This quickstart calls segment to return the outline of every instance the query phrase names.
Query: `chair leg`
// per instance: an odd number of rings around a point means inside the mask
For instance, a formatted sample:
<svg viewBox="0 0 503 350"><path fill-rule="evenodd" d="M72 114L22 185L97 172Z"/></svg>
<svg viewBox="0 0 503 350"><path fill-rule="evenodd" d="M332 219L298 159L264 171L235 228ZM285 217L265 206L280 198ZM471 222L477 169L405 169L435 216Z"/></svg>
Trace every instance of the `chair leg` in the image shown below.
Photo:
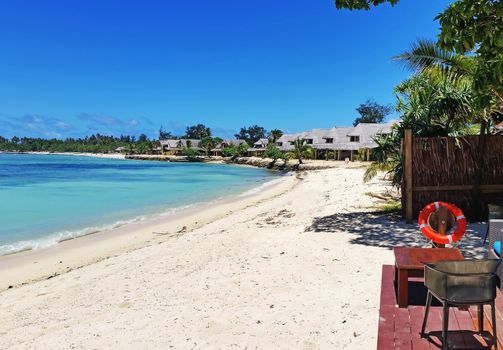
<svg viewBox="0 0 503 350"><path fill-rule="evenodd" d="M493 334L493 338L494 350L497 350L498 348L498 343L496 321L495 304L494 300L491 304L492 322Z"/></svg>
<svg viewBox="0 0 503 350"><path fill-rule="evenodd" d="M447 336L448 332L449 314L449 307L447 303L443 303L443 318L442 337L442 350L448 350L448 341Z"/></svg>
<svg viewBox="0 0 503 350"><path fill-rule="evenodd" d="M432 297L432 295L429 290L427 294L427 295L425 312L422 326L421 333L421 337L424 338L426 337L425 330L429 314L429 310L431 305Z"/></svg>
<svg viewBox="0 0 503 350"><path fill-rule="evenodd" d="M483 321L484 317L483 310L483 305L478 305L478 323L479 335L482 335L484 330L483 327Z"/></svg>

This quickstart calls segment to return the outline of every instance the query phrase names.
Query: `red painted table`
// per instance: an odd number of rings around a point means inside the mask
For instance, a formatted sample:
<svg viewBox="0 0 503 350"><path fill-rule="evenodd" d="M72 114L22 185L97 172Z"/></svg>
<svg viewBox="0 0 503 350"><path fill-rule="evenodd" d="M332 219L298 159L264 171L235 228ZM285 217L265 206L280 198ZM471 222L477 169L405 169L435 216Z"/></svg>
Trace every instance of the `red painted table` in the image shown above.
<svg viewBox="0 0 503 350"><path fill-rule="evenodd" d="M463 260L464 258L458 249L454 248L422 248L394 247L395 263L395 288L397 288L398 293L398 307L408 307L408 283L409 277L424 277L424 263L432 263L445 260Z"/></svg>

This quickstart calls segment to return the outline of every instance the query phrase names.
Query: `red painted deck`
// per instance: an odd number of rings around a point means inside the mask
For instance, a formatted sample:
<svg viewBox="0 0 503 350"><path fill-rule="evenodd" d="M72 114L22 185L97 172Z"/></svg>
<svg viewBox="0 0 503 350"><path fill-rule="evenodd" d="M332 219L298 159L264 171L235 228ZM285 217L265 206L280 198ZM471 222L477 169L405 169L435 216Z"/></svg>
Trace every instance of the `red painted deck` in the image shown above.
<svg viewBox="0 0 503 350"><path fill-rule="evenodd" d="M416 282L412 281L409 288L414 287L409 299L409 306L405 308L398 308L397 305L394 284L394 267L390 265L384 265L382 269L382 276L377 346L377 350L391 350L395 349L406 350L425 350L441 348L442 310L441 306L431 306L426 332L429 336L425 339L420 338L420 332L424 315L424 303L426 296L426 289L420 280ZM472 307L468 310L461 310L454 307L450 309L448 342L450 349L492 349L491 342L492 329L490 322L490 307L485 308L484 337L477 335L477 316L476 307ZM503 295L499 290L496 301L496 310L498 342L498 348L503 350Z"/></svg>

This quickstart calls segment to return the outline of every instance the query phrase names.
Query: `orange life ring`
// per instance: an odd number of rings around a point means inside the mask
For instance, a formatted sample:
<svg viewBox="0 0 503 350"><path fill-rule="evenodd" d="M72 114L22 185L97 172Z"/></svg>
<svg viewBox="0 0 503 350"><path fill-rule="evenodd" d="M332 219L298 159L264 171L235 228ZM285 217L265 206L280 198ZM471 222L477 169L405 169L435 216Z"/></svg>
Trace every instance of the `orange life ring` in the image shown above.
<svg viewBox="0 0 503 350"><path fill-rule="evenodd" d="M451 244L457 242L464 234L466 230L467 224L466 218L461 210L453 204L439 201L428 204L421 212L418 221L421 232L429 239L439 244ZM428 218L432 213L440 208L440 206L446 207L454 216L456 218L457 224L456 230L452 234L446 235L440 234L434 230L432 228L428 223Z"/></svg>

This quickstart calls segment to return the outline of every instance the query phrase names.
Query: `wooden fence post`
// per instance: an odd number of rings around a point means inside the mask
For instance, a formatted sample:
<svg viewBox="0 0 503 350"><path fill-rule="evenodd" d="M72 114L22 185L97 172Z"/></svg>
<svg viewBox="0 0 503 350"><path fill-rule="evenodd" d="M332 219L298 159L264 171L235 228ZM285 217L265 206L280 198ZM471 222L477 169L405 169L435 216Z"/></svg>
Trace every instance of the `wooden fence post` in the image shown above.
<svg viewBox="0 0 503 350"><path fill-rule="evenodd" d="M405 205L406 223L412 223L413 219L413 193L412 182L413 178L412 167L412 145L413 141L412 130L406 129L404 137L404 156L405 160L404 165L404 176L406 188L405 199Z"/></svg>

